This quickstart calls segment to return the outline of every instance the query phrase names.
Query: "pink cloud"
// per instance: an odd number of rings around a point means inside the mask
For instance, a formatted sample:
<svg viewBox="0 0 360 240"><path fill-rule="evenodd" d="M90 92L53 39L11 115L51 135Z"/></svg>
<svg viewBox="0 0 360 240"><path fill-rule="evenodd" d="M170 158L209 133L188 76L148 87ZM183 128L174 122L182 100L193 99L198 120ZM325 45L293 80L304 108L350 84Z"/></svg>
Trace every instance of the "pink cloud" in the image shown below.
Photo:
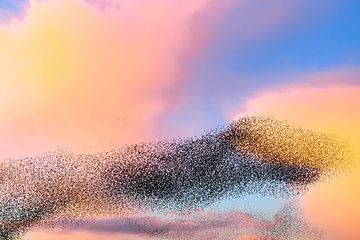
<svg viewBox="0 0 360 240"><path fill-rule="evenodd" d="M194 17L207 10L210 1L206 0L193 2L171 1L121 1L121 9L110 8L106 11L100 11L82 1L70 1L54 0L52 1L33 1L24 20L5 25L0 28L0 79L1 132L0 151L2 157L35 154L60 147L85 148L89 146L101 148L120 144L137 142L155 138L154 131L158 115L165 111L172 104L163 92L175 93L176 89L170 88L177 82L182 71L179 60L187 50L193 48L193 40L197 33L189 30ZM217 13L213 11L205 22L218 18Z"/></svg>
<svg viewBox="0 0 360 240"><path fill-rule="evenodd" d="M238 240L282 240L292 238L309 240L314 239L318 240L319 232L309 226L296 211L296 207L290 204L279 211L273 219L268 219L238 211L232 211L223 213L217 212L207 212L201 211L197 213L192 213L178 217L174 216L167 220L163 218L146 216L137 216L88 222L86 221L68 225L62 229L56 230L56 234L61 233L66 233L70 236L75 233L86 233L89 235L108 236L110 240L115 236L125 235L132 239L138 237L149 239L166 238L164 239L211 240L219 239ZM31 239L31 232L25 240ZM48 234L53 234L49 231Z"/></svg>

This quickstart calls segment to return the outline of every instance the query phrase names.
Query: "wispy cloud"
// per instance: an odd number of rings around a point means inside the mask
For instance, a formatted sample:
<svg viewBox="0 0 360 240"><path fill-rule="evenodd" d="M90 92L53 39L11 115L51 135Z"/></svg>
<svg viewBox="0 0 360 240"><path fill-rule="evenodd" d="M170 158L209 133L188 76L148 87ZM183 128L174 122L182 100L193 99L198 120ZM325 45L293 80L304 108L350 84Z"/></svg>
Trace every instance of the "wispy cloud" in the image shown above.
<svg viewBox="0 0 360 240"><path fill-rule="evenodd" d="M288 204L283 208L271 219L238 211L232 211L223 213L217 212L207 212L201 211L181 216L174 216L167 219L163 217L153 217L135 216L131 217L92 221L80 221L76 223L63 225L63 231L84 231L90 233L111 235L122 234L137 235L144 238L155 239L166 239L213 240L217 239L228 240L246 240L250 239L273 240L282 240L295 239L300 240L321 239L321 232L312 227L303 219L296 206L292 204Z"/></svg>
<svg viewBox="0 0 360 240"><path fill-rule="evenodd" d="M353 147L354 160L357 164L346 175L318 184L304 196L304 213L311 223L321 227L329 238L325 239L359 239L360 233L360 206L354 203L360 202L360 194L358 184L360 180L360 130L359 126L360 118L360 113L357 109L360 102L360 78L358 70L351 68L343 68L326 71L321 71L303 75L288 76L301 80L302 84L291 84L268 88L249 99L243 107L239 107L232 116L257 115L271 115L281 119L287 119L292 122L314 130L336 134L347 140Z"/></svg>

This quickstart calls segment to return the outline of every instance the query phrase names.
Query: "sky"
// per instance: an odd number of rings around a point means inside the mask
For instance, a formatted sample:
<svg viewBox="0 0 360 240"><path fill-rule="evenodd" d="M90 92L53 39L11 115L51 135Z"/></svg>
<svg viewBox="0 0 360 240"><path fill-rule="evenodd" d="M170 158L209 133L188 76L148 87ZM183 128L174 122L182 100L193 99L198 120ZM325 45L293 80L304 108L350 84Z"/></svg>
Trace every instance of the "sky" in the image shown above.
<svg viewBox="0 0 360 240"><path fill-rule="evenodd" d="M352 145L355 158L360 158L360 112L358 108L360 101L360 2L355 0L312 1L308 0L265 0L174 0L170 1L154 0L0 0L0 158L17 158L36 155L61 148L77 151L93 151L121 145L163 139L198 135L208 129L223 125L244 116L265 115L288 121L305 128L341 136ZM360 239L360 192L357 184L360 179L360 167L356 165L348 174L312 186L310 191L296 199L310 224L325 232L325 240L338 239L353 240ZM221 202L210 209L218 211L251 211L273 216L292 199L261 198L255 195ZM39 230L27 234L25 239L90 239L142 239L139 235L129 232L104 232L86 229L69 231L49 232ZM249 235L233 239L257 239Z"/></svg>

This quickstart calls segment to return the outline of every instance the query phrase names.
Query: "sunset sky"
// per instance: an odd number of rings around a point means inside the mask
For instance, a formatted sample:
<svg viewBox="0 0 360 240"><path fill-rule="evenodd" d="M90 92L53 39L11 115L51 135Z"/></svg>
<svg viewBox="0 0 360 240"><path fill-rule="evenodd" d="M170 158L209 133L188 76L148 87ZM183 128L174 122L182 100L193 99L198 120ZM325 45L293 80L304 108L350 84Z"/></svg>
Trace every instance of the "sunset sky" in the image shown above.
<svg viewBox="0 0 360 240"><path fill-rule="evenodd" d="M356 0L267 0L53 0L0 0L0 158L16 158L31 156L58 149L69 149L73 151L95 151L125 144L196 135L244 116L264 115L288 121L304 128L339 135L352 145L355 160L360 158L360 2ZM309 192L295 199L262 198L255 195L225 201L211 207L211 211L225 211L229 210L259 212L272 216L289 201L298 201L308 222L325 232L325 240L360 240L360 166L356 165L347 174L313 186ZM144 238L128 231L109 232L76 229L71 231L34 231L27 234L25 240L65 239L124 239L135 240ZM233 239L255 239L250 236Z"/></svg>

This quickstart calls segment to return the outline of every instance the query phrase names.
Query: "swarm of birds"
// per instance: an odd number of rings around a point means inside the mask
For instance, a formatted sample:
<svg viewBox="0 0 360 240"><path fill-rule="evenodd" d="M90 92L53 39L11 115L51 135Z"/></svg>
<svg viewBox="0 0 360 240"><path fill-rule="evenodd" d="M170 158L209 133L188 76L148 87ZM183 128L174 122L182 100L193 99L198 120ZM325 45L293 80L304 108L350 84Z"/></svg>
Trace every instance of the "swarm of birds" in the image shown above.
<svg viewBox="0 0 360 240"><path fill-rule="evenodd" d="M78 154L61 151L45 154L41 156L18 159L9 159L0 161L0 239L19 239L25 231L35 226L48 226L49 221L61 222L77 219L90 219L96 217L117 215L148 210L161 212L172 211L186 211L207 206L225 198L255 193L276 196L285 196L302 193L311 185L348 167L350 162L350 152L347 144L335 136L319 133L293 126L286 122L266 117L245 117L226 126L215 129L197 137L145 143L124 146L104 152L92 154Z"/></svg>

